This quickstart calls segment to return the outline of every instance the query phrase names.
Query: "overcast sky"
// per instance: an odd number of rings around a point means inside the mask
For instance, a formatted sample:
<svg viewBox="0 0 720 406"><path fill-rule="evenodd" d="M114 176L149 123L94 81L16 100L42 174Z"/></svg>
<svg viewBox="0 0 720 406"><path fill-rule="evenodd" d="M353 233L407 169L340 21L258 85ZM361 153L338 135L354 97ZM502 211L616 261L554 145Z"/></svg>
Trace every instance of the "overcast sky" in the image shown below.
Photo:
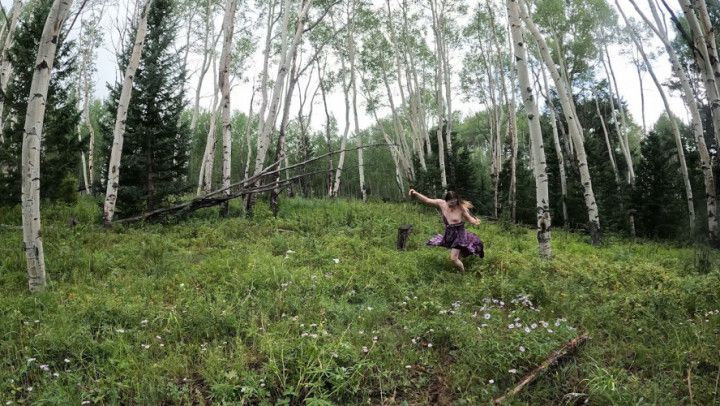
<svg viewBox="0 0 720 406"><path fill-rule="evenodd" d="M107 1L103 18L103 30L105 34L105 44L98 51L95 97L102 99L108 95L106 83L115 81L118 74L116 64L115 47L111 44L118 41L116 28L119 22L123 21L127 2L135 0ZM640 86L635 67L629 57L621 54L619 47L613 47L610 51L621 94L628 104L635 122L641 125L642 110L641 105ZM232 109L248 113L253 79L259 75L262 63L261 46L258 46L257 52L248 65L244 78L234 78L236 86L232 93ZM651 126L664 111L664 107L657 90L649 75L644 73L643 85L646 99L645 109L648 126ZM461 94L457 75L462 63L462 51L452 54L455 79L454 84L455 91L453 108L460 111L465 115L470 115L483 108L477 104L464 101L465 97ZM331 110L338 122L338 126L341 130L344 125L344 103L342 94L336 90L330 97L329 103ZM666 82L671 76L671 66L663 52L654 63L654 68L661 81ZM201 104L206 107L210 106L212 98L213 76L209 71L203 87ZM679 94L671 94L671 103L674 114L687 121L687 114ZM315 110L312 126L316 129L321 129L325 121L323 108L319 105ZM361 129L373 125L373 119L364 112L364 101L361 97L360 117ZM187 88L187 100L193 99L197 82L197 74L188 79ZM201 63L199 56L190 56L189 71L196 71ZM660 47L660 41L654 40L644 45L649 48L655 49ZM11 7L12 0L0 0L7 11ZM635 16L634 10L629 7L625 11L630 16ZM184 41L184 31L177 34L180 41ZM263 29L255 30L255 36L261 36ZM380 116L389 114L388 109L379 112ZM76 36L80 20L73 29ZM322 103L319 96L315 103ZM217 28L222 23L218 19ZM260 38L255 39L262 43Z"/></svg>

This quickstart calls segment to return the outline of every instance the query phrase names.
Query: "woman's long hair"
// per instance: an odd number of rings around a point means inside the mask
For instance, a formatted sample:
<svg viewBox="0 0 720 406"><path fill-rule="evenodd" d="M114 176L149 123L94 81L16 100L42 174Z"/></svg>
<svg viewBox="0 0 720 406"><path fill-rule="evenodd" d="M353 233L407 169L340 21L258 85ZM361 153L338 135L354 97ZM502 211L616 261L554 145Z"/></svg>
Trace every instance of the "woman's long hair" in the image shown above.
<svg viewBox="0 0 720 406"><path fill-rule="evenodd" d="M454 191L448 191L445 195L444 200L447 202L449 207L453 208L459 205L468 210L472 209L475 206L471 202L460 198L459 194Z"/></svg>

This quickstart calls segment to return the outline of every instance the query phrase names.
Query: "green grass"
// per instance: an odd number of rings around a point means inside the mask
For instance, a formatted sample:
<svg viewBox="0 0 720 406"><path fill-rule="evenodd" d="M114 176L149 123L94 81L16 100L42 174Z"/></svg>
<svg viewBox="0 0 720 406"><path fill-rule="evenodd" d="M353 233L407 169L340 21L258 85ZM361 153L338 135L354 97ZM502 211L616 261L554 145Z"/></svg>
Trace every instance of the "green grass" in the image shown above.
<svg viewBox="0 0 720 406"><path fill-rule="evenodd" d="M424 247L425 239L442 228L438 215L412 204L395 204L285 200L277 220L260 204L252 221L242 218L219 219L212 209L177 224L120 227L108 232L96 225L98 215L93 202L83 201L72 207L44 207L44 239L50 286L45 294L28 294L20 230L0 226L0 394L2 404L189 404L426 404L430 403L483 404L505 392L554 350L584 331L593 338L580 350L522 392L512 403L531 404L681 404L695 404L718 403L717 381L720 371L720 277L716 252L709 255L711 266L698 266L698 249L614 240L601 248L592 248L582 236L553 232L554 260L539 260L533 230L493 223L473 228L486 242L487 258L469 261L466 275L455 272L442 249ZM400 224L414 224L409 252L394 251L395 232ZM19 224L19 209L0 211L0 224ZM81 225L71 230L66 223L69 217L79 218Z"/></svg>

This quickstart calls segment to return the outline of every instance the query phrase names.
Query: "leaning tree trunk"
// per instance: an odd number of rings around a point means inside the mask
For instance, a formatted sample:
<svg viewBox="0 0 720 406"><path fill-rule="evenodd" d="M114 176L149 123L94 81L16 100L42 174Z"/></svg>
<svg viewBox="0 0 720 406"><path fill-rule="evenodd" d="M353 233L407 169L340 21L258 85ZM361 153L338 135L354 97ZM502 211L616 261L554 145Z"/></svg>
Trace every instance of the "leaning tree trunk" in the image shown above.
<svg viewBox="0 0 720 406"><path fill-rule="evenodd" d="M9 19L6 23L5 35L0 52L0 144L4 143L3 131L4 125L3 119L4 115L5 97L6 92L9 81L12 75L13 69L8 53L14 42L14 34L18 20L23 8L22 0L14 0Z"/></svg>
<svg viewBox="0 0 720 406"><path fill-rule="evenodd" d="M610 140L606 123L601 111L599 103L599 94L595 94L595 100L596 110L598 117L600 120L607 149L610 162L615 177L616 183L620 184L620 178L618 168L616 163L612 146ZM612 95L610 98L612 105Z"/></svg>
<svg viewBox="0 0 720 406"><path fill-rule="evenodd" d="M631 25L618 1L616 0L616 5L627 26L631 32L631 37L634 43L641 55L650 75L658 90L663 101L668 118L670 120L672 132L674 137L682 176L684 182L690 227L691 231L694 231L695 225L695 215L693 193L685 157L684 147L677 123L671 112L670 105L666 94L641 43L635 30Z"/></svg>
<svg viewBox="0 0 720 406"><path fill-rule="evenodd" d="M280 34L282 39L280 55L280 60L267 114L263 121L263 127L258 136L254 173L256 175L262 172L264 163L270 143L271 134L274 130L276 121L279 113L279 106L290 63L297 49L305 29L305 24L312 0L303 0L300 5L300 9L297 15L297 28L291 43L289 45L287 36L289 24L289 18L291 1L285 0L283 23L283 27ZM254 202L252 194L248 194L245 202L247 211L251 211Z"/></svg>
<svg viewBox="0 0 720 406"><path fill-rule="evenodd" d="M350 128L350 109L351 111L349 94L350 90L350 84L346 84L343 77L343 90L345 106L345 126L341 143L341 150L337 167L335 173L335 177L332 189L329 197L333 198L337 198L340 186L341 177L344 165L347 140ZM341 60L342 66L341 71L345 73L345 67L344 60Z"/></svg>
<svg viewBox="0 0 720 406"><path fill-rule="evenodd" d="M350 71L350 81L352 89L352 100L354 123L354 128L355 136L358 141L358 169L361 198L363 202L367 201L367 192L365 183L364 162L363 140L360 130L357 103L356 56L356 46L353 36L354 32L354 26L355 16L349 22L349 37L353 39L349 43ZM422 147L420 150L420 156L422 156ZM357 6L355 2L353 2L353 6Z"/></svg>
<svg viewBox="0 0 720 406"><path fill-rule="evenodd" d="M444 58L441 56L442 50L440 42L440 35L441 37L439 22L438 10L435 4L435 0L430 0L432 16L432 26L435 38L435 48L437 59L435 74L435 87L438 118L436 134L438 143L438 157L441 180L441 185L443 189L443 194L447 189L448 185L446 171L445 155L446 147L443 137L443 133L446 127L445 123L446 119L445 114L445 105L443 93L443 62Z"/></svg>
<svg viewBox="0 0 720 406"><path fill-rule="evenodd" d="M617 84L616 78L609 53L606 46L605 49L605 54L607 57L607 69L609 69L608 82L613 81L618 104L618 109L620 117L620 126L618 135L620 138L624 157L626 162L628 177L628 182L631 186L635 184L635 175L628 135L628 129L626 121L626 113L620 97L620 90ZM617 128L617 117L615 117L615 111L613 106L613 115L615 118L616 126ZM611 92L611 104L613 104L613 96Z"/></svg>
<svg viewBox="0 0 720 406"><path fill-rule="evenodd" d="M705 32L701 27L695 12L696 10L696 5L689 2L689 0L681 0L679 1L685 15L692 34L694 43L688 45L693 48L696 63L701 73L705 84L706 98L711 109L711 115L715 138L716 142L720 145L720 89L718 86L718 80L720 80L720 64L717 60L717 50L715 46L714 38L707 38Z"/></svg>
<svg viewBox="0 0 720 406"><path fill-rule="evenodd" d="M589 171L582 133L582 127L574 114L574 103L569 96L570 92L569 85L562 78L550 54L546 41L530 16L524 0L519 0L521 17L537 42L543 60L551 74L557 88L563 111L575 149L576 156L579 164L579 169L590 226L590 230L593 244L598 246L601 242L600 231L600 220L598 208L593 190L591 177Z"/></svg>
<svg viewBox="0 0 720 406"><path fill-rule="evenodd" d="M22 209L23 239L29 279L29 290L34 293L44 290L47 284L41 228L40 201L40 153L42 149L42 135L51 71L54 64L60 32L72 4L72 0L54 0L44 26L37 53L25 120L22 148Z"/></svg>
<svg viewBox="0 0 720 406"><path fill-rule="evenodd" d="M703 124L700 112L690 80L674 48L669 39L668 33L655 6L653 0L647 0L655 21L654 25L640 9L634 0L629 0L636 11L662 42L670 59L676 77L680 80L683 98L686 106L691 114L691 125L699 155L701 168L703 172L706 199L708 230L708 240L713 245L718 245L718 231L716 199L716 188L711 159L705 140Z"/></svg>
<svg viewBox="0 0 720 406"><path fill-rule="evenodd" d="M122 88L117 108L117 112L113 134L113 142L109 164L106 195L103 212L103 222L106 227L111 227L111 225L115 210L119 185L121 160L128 108L132 93L135 74L139 65L146 35L148 14L154 0L147 0L139 20L134 43L130 59L124 75Z"/></svg>
<svg viewBox="0 0 720 406"><path fill-rule="evenodd" d="M223 31L224 39L220 64L220 73L218 81L222 97L223 148L223 160L222 181L226 196L230 196L231 170L231 161L232 141L230 111L231 104L230 95L230 60L233 42L234 27L235 17L238 0L228 0L226 4L223 25ZM229 214L229 203L225 202L221 207L221 215L226 216Z"/></svg>
<svg viewBox="0 0 720 406"><path fill-rule="evenodd" d="M526 43L523 37L522 26L519 15L518 0L507 0L508 15L514 46L514 59L529 125L536 189L537 221L537 235L540 256L544 258L550 258L552 254L551 247L551 220L549 202L548 177L547 177L545 156L538 108L529 74L527 59Z"/></svg>
<svg viewBox="0 0 720 406"><path fill-rule="evenodd" d="M214 36L213 14L212 10L213 0L207 0L206 7L206 13L203 42L203 58L196 87L190 127L193 132L196 128L200 110L200 102L202 87L206 75L210 67L211 59L211 55L215 54L215 48L219 39L219 34L212 43L212 49L210 46L211 37Z"/></svg>

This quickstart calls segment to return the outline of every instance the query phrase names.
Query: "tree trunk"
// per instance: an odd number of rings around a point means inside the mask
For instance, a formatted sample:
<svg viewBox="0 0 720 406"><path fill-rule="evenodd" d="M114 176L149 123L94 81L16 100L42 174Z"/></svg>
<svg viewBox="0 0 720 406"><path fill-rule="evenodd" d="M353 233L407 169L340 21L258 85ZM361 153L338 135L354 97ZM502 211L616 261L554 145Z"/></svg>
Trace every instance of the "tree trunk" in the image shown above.
<svg viewBox="0 0 720 406"><path fill-rule="evenodd" d="M689 78L680 61L671 42L653 1L647 0L656 23L655 26L640 9L634 0L629 0L636 11L663 43L672 65L674 74L680 80L684 102L691 114L691 126L694 134L702 171L703 170L707 212L708 232L708 240L713 245L718 246L718 232L716 200L716 188L710 155L704 137L704 130L699 108Z"/></svg>
<svg viewBox="0 0 720 406"><path fill-rule="evenodd" d="M268 2L268 12L267 27L265 39L265 47L263 53L263 69L261 75L261 82L260 86L261 90L261 104L258 113L258 125L257 134L262 134L264 130L265 116L268 104L269 66L270 55L272 44L272 39L273 27L275 23L274 14L276 4L276 0L272 0ZM285 31L288 25L284 22ZM287 36L287 31L284 32Z"/></svg>
<svg viewBox="0 0 720 406"><path fill-rule="evenodd" d="M627 183L634 186L635 181L635 177L633 165L627 134L627 129L625 119L625 112L620 98L619 91L615 77L614 71L611 64L609 54L606 47L603 62L607 77L610 95L610 102L613 120L620 143L621 148L627 167ZM615 104L616 98L618 103L617 110Z"/></svg>
<svg viewBox="0 0 720 406"><path fill-rule="evenodd" d="M549 203L548 176L547 177L545 156L538 108L529 75L526 46L523 36L522 24L519 17L518 0L507 0L508 15L514 47L514 59L529 125L531 146L536 187L537 223L537 236L539 247L539 253L542 258L548 259L552 256L551 245L551 219Z"/></svg>
<svg viewBox="0 0 720 406"><path fill-rule="evenodd" d="M598 246L601 242L599 213L592 185L582 134L582 127L574 114L574 103L570 97L569 84L565 82L558 71L557 67L551 56L545 40L530 16L524 0L518 0L520 4L520 10L522 19L538 44L543 61L553 77L563 109L564 116L568 124L570 134L575 145L576 154L579 165L580 174L589 221L591 235L593 244Z"/></svg>
<svg viewBox="0 0 720 406"><path fill-rule="evenodd" d="M630 30L632 39L634 43L641 55L650 75L658 90L663 101L668 118L670 120L673 136L675 140L681 172L684 181L690 227L691 231L694 231L695 225L695 215L693 195L685 157L684 147L677 122L671 111L669 101L660 81L657 77L650 61L635 30L630 24L622 8L617 0L615 0L616 5L627 26Z"/></svg>
<svg viewBox="0 0 720 406"><path fill-rule="evenodd" d="M300 5L300 9L297 15L297 29L290 45L287 36L289 24L291 0L285 0L285 4L283 12L283 27L280 34L282 39L280 60L277 75L273 87L272 96L267 116L264 120L262 131L258 136L254 175L261 173L270 143L271 134L274 130L279 110L280 99L283 92L283 85L285 84L290 62L291 62L304 32L305 23L310 7L312 0L303 0ZM246 208L251 211L253 199L252 195L248 195L246 199Z"/></svg>
<svg viewBox="0 0 720 406"><path fill-rule="evenodd" d="M3 129L4 127L4 119L5 95L9 81L13 73L13 68L8 53L14 42L14 34L18 20L23 8L22 0L14 0L9 19L6 23L5 28L5 35L0 52L0 145L4 143Z"/></svg>
<svg viewBox="0 0 720 406"><path fill-rule="evenodd" d="M230 117L231 110L230 89L230 59L232 50L235 21L235 17L238 0L228 0L225 7L225 14L223 24L223 32L224 38L220 64L220 73L218 81L222 97L223 148L223 170L222 172L223 188L227 188L225 192L226 196L230 196L231 170L232 132ZM221 207L220 211L222 216L227 216L229 213L229 203L225 202Z"/></svg>
<svg viewBox="0 0 720 406"><path fill-rule="evenodd" d="M615 176L615 180L619 185L620 179L618 168L616 163L612 146L609 136L606 124L600 108L599 101L599 94L596 94L595 97L596 111L601 122L602 127L605 141L608 152L609 159ZM610 99L612 106L612 95Z"/></svg>
<svg viewBox="0 0 720 406"><path fill-rule="evenodd" d="M121 160L128 108L132 93L135 74L140 62L142 51L144 44L147 28L147 19L153 0L147 0L144 8L141 14L130 59L124 75L123 85L118 103L117 112L113 134L113 142L109 164L106 195L103 213L103 222L106 227L110 227L113 219L117 198L119 183Z"/></svg>
<svg viewBox="0 0 720 406"><path fill-rule="evenodd" d="M335 178L332 190L329 197L333 198L337 198L339 190L341 177L344 165L346 144L350 128L350 112L351 110L349 92L350 94L350 84L345 82L347 81L343 75L342 81L345 106L345 126L341 143L341 150L335 174ZM341 73L346 71L344 59L341 59ZM348 41L352 41L353 39L348 38Z"/></svg>
<svg viewBox="0 0 720 406"><path fill-rule="evenodd" d="M437 59L436 63L435 76L436 107L438 115L437 128L436 133L438 144L438 156L441 181L441 186L443 189L443 194L447 189L448 184L446 175L445 154L446 150L443 133L446 126L445 109L445 105L443 93L443 59L442 54L439 12L434 0L430 0L432 16L432 27L435 38L435 51ZM451 147L448 144L448 149Z"/></svg>
<svg viewBox="0 0 720 406"><path fill-rule="evenodd" d="M213 69L213 97L209 120L209 128L206 140L206 145L201 163L197 193L198 196L208 193L212 191L212 187L217 144L217 136L216 132L218 111L220 111L220 107L221 99L219 99L217 90L218 86L218 77L215 56L214 54L211 62Z"/></svg>
<svg viewBox="0 0 720 406"><path fill-rule="evenodd" d="M253 84L253 92L250 100L249 111L245 125L243 135L243 139L246 144L247 152L244 168L243 175L243 179L247 179L249 175L249 171L251 158L252 154L252 148L251 131L253 122L254 110L254 101L256 93L256 89Z"/></svg>
<svg viewBox="0 0 720 406"><path fill-rule="evenodd" d="M356 10L353 11L353 15L348 23L349 31L348 30L350 40L348 44L349 45L350 67L350 81L352 89L352 99L354 122L354 128L355 136L358 141L358 160L359 182L361 197L363 202L367 201L367 192L365 184L364 162L363 141L359 121L357 103L357 98L356 57L356 47L354 37L354 21L356 17ZM353 1L353 9L357 7L356 1ZM422 156L422 149L419 154ZM398 65L398 74L400 69Z"/></svg>
<svg viewBox="0 0 720 406"><path fill-rule="evenodd" d="M717 48L715 46L714 36L711 38L706 37L704 30L701 27L696 14L697 5L693 5L687 0L678 0L681 6L685 15L693 36L694 44L687 44L694 49L695 61L703 77L705 85L706 97L708 103L711 109L711 115L716 143L720 146L720 89L717 82L720 77L720 62L718 62ZM708 32L712 35L712 29Z"/></svg>
<svg viewBox="0 0 720 406"><path fill-rule="evenodd" d="M647 136L647 131L646 108L646 102L645 98L644 87L643 76L641 68L641 63L634 57L633 59L636 66L636 70L638 77L640 91L641 101L641 110L643 129L643 134Z"/></svg>
<svg viewBox="0 0 720 406"><path fill-rule="evenodd" d="M321 94L323 102L324 111L326 116L325 132L328 158L328 169L326 181L326 190L327 196L332 195L333 182L334 166L332 155L331 126L332 117L329 111L327 100L326 90L324 85L322 71L318 63L318 78L320 85Z"/></svg>
<svg viewBox="0 0 720 406"><path fill-rule="evenodd" d="M195 92L194 104L192 112L191 125L191 131L194 131L196 127L199 114L201 93L205 76L209 70L212 57L215 53L215 48L220 37L219 34L212 43L212 48L210 48L210 43L211 39L214 35L213 12L212 8L213 0L207 0L206 9L206 13L205 30L203 42L203 59Z"/></svg>
<svg viewBox="0 0 720 406"><path fill-rule="evenodd" d="M29 288L32 293L44 290L47 284L41 228L40 201L40 155L42 148L42 135L51 71L54 64L60 32L72 4L72 0L54 0L44 26L37 53L25 120L22 148L22 211L23 239L29 279Z"/></svg>

